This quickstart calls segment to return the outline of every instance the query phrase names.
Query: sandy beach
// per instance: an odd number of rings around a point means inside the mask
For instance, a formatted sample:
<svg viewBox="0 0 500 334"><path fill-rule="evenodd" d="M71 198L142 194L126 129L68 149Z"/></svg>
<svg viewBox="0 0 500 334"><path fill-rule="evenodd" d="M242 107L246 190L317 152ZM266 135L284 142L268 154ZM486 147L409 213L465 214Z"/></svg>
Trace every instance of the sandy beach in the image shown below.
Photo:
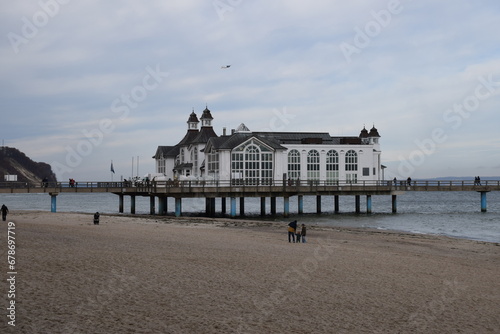
<svg viewBox="0 0 500 334"><path fill-rule="evenodd" d="M286 223L222 219L143 217L102 215L98 226L94 225L90 214L35 212L12 212L7 218L15 224L16 240L15 327L9 325L7 316L9 281L2 279L3 313L0 332L5 333L500 333L500 244L426 235L415 235L396 232L308 226L307 243L296 244L287 242ZM7 277L7 224L2 221L1 264L3 276Z"/></svg>

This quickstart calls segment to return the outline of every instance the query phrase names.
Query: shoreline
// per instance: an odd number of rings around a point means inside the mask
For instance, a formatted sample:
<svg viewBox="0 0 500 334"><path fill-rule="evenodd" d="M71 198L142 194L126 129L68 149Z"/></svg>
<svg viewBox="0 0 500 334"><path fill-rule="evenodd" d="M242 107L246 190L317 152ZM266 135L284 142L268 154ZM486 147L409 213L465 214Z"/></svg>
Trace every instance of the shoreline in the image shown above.
<svg viewBox="0 0 500 334"><path fill-rule="evenodd" d="M143 220L159 221L165 224L180 224L180 222L187 224L210 224L220 227L257 227L269 227L280 228L285 231L289 221L280 221L263 219L243 218L217 217L206 217L199 215L177 217L170 215L166 216L143 214L117 213L100 213L101 217L114 217L137 218ZM416 237L421 236L426 236L440 238L447 238L459 240L465 240L496 245L500 247L500 242L490 241L477 239L470 237L462 237L444 234L428 233L421 233L402 230L374 228L370 227L361 227L331 226L306 223L307 229L331 231L352 231L358 233L363 233L363 232L375 234L405 234L412 235ZM15 213L24 214L29 213L54 214L49 211L33 210L19 210ZM83 212L56 212L55 214L75 214L93 216L93 213ZM217 222L221 222L219 225Z"/></svg>

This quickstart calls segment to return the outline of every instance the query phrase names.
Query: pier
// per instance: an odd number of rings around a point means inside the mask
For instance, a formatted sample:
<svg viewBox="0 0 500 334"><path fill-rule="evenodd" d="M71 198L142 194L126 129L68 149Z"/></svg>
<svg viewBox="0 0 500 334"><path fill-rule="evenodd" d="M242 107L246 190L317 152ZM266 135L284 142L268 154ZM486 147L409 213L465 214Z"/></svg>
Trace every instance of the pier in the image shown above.
<svg viewBox="0 0 500 334"><path fill-rule="evenodd" d="M405 181L394 183L390 181L367 181L355 183L340 181L331 182L323 181L299 181L279 180L263 184L247 184L229 180L207 182L203 181L156 181L139 183L132 185L128 182L78 182L72 185L67 182L60 182L37 185L21 182L0 182L0 193L47 193L51 199L51 212L57 212L57 196L61 193L112 193L118 195L118 208L120 213L124 213L124 196L130 196L130 213L135 214L135 196L149 197L150 201L150 214L167 215L168 197L173 198L175 203L174 213L176 217L182 215L182 199L187 198L205 198L205 212L207 216L214 216L217 212L232 217L245 215L245 198L254 197L260 198L260 206L261 216L266 214L266 203L270 202L270 215L276 215L276 202L279 197L283 202L283 209L282 216L287 217L290 213L290 198L296 198L297 202L298 214L302 214L304 209L303 196L316 196L316 213L322 213L321 200L323 196L332 196L334 212L339 212L339 196L354 196L355 213L361 213L360 198L366 196L366 213L372 213L372 196L392 196L392 212L397 213L397 197L411 191L471 191L480 193L479 201L481 212L487 212L487 193L491 191L500 191L500 180L488 180L478 184L474 181L449 181L419 180L413 181L409 184ZM216 198L221 198L221 206L218 211L216 207ZM240 206L237 213L237 202ZM229 199L229 208L226 206Z"/></svg>

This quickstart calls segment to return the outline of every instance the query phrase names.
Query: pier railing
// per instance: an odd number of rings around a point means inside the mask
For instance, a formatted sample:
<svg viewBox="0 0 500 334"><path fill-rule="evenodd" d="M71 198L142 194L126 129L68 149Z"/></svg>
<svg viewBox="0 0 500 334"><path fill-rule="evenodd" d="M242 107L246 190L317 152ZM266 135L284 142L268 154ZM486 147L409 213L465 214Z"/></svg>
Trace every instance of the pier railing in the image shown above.
<svg viewBox="0 0 500 334"><path fill-rule="evenodd" d="M479 182L472 180L415 180L410 182L406 181L381 180L367 181L329 180L266 180L262 182L258 180L248 180L235 179L231 180L216 180L150 181L132 183L128 181L111 182L101 181L67 182L46 182L39 184L35 184L27 182L0 182L0 193L32 193L87 192L112 192L163 193L216 192L223 189L227 191L239 191L243 192L250 191L286 191L291 192L295 190L300 192L329 191L389 191L393 190L402 191L491 191L500 190L500 180L487 180Z"/></svg>

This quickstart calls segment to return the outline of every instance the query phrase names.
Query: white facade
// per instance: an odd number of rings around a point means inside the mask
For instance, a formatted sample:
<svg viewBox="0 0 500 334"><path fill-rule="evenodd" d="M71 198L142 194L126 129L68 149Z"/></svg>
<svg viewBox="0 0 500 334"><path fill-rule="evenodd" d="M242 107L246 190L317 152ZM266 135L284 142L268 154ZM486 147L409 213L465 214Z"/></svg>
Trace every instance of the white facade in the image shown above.
<svg viewBox="0 0 500 334"><path fill-rule="evenodd" d="M202 129L197 129L197 118L193 111L188 121L188 131L183 139L176 146L159 146L155 156L157 169L156 173L162 173L168 179L189 179L231 181L232 184L269 184L278 180L317 182L332 184L339 182L358 183L364 181L376 181L382 179L381 154L378 131L373 127L369 132L364 128L359 136L345 137L332 137L328 133L272 132L252 132L242 125L228 135L217 136L212 128L210 110L204 109L202 118Z"/></svg>

